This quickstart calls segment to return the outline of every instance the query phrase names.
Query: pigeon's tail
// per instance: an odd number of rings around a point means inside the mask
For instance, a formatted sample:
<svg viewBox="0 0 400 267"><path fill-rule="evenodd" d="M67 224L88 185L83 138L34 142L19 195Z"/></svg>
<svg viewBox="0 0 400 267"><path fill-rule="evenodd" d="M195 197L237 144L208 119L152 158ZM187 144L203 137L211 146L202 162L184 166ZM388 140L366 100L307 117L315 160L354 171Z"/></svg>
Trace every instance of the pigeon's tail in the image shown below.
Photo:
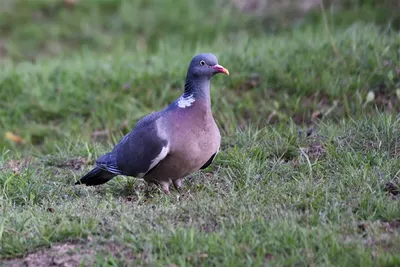
<svg viewBox="0 0 400 267"><path fill-rule="evenodd" d="M88 186L93 186L103 184L107 182L117 175L104 170L103 170L98 167L95 167L78 181L74 185L80 184L84 184Z"/></svg>

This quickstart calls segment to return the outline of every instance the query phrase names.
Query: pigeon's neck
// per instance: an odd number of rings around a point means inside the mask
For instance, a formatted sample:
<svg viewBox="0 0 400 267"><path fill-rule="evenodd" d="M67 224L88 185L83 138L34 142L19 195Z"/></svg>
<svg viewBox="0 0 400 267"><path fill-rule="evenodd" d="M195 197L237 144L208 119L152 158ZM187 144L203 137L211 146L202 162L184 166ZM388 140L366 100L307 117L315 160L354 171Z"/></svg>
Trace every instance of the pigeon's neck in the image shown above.
<svg viewBox="0 0 400 267"><path fill-rule="evenodd" d="M186 79L184 92L181 96L176 103L178 107L183 108L187 108L195 106L199 108L204 109L207 111L211 111L210 88L210 79L206 77L201 79L192 79L188 78Z"/></svg>
<svg viewBox="0 0 400 267"><path fill-rule="evenodd" d="M210 102L210 79L206 77L202 79L186 79L184 91L182 97L186 98L191 96L192 97L196 100Z"/></svg>

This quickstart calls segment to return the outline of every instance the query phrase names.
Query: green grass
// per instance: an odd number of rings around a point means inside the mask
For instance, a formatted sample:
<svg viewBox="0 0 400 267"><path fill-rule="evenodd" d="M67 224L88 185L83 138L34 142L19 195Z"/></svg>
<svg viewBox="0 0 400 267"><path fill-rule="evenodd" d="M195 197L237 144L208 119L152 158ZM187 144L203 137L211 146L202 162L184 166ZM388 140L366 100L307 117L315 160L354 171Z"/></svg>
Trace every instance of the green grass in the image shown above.
<svg viewBox="0 0 400 267"><path fill-rule="evenodd" d="M399 202L400 166L400 37L392 17L382 15L382 11L364 6L337 13L311 14L289 27L269 24L268 18L241 14L223 1L207 1L202 5L195 1L80 1L70 10L58 2L36 1L6 1L0 4L0 30L3 47L0 82L0 259L21 263L20 257L41 249L41 256L62 253L54 259L70 257L71 261L106 266L137 264L144 266L188 265L247 266L292 265L395 266L400 264L400 206ZM73 186L74 182L91 167L98 156L107 151L144 115L164 107L181 94L187 67L192 56L199 52L213 52L231 73L229 77L215 77L212 83L213 112L223 135L221 151L211 167L186 179L184 193L167 196L155 189L147 191L143 182L122 177L96 188ZM26 140L23 145L5 138L6 132L11 132ZM60 252L59 245L67 244L73 251Z"/></svg>

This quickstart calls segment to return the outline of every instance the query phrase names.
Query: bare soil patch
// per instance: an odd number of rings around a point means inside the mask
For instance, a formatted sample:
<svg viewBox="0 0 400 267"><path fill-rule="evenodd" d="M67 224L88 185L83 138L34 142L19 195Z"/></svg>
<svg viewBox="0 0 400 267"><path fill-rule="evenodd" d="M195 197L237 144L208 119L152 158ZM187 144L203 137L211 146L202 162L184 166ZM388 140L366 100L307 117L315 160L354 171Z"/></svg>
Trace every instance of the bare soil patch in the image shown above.
<svg viewBox="0 0 400 267"><path fill-rule="evenodd" d="M29 267L46 266L56 266L71 267L80 266L80 264L84 264L84 266L89 266L93 261L94 249L85 248L85 245L72 242L61 244L54 245L50 248L31 253L21 258L17 258L4 262L4 266L12 267L25 266Z"/></svg>
<svg viewBox="0 0 400 267"><path fill-rule="evenodd" d="M23 257L11 259L4 261L2 266L13 267L18 267L23 266L30 267L53 266L66 267L89 266L93 266L95 263L96 255L100 253L118 258L122 258L128 263L140 258L141 254L133 254L132 250L115 243L108 243L104 245L99 245L93 246L75 241L71 241L65 243L55 244L49 248L30 253Z"/></svg>

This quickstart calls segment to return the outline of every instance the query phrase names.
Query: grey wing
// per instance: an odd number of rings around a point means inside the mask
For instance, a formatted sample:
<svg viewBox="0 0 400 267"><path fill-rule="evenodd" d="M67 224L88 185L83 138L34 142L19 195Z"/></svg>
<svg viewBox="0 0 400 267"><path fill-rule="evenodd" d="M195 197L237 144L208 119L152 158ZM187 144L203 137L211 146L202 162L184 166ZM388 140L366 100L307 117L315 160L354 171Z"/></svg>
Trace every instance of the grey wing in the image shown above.
<svg viewBox="0 0 400 267"><path fill-rule="evenodd" d="M137 177L142 177L164 159L169 152L169 142L166 137L159 134L157 121L161 114L153 113L140 120L132 131L123 137L121 141L117 144L111 152L100 157L96 163L98 167L115 174L119 174Z"/></svg>

